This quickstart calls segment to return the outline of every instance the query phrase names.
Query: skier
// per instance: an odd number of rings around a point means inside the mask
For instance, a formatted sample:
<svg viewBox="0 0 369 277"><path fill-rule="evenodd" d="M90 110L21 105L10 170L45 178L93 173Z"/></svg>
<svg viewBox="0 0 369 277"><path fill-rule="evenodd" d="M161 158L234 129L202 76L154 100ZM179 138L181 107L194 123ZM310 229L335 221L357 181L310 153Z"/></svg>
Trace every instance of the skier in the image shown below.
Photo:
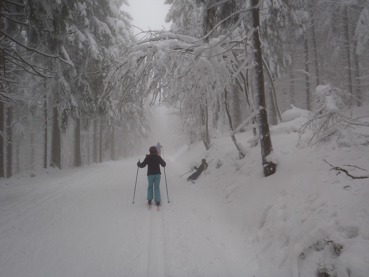
<svg viewBox="0 0 369 277"><path fill-rule="evenodd" d="M150 155L149 153L141 164L138 160L137 165L138 167L143 168L148 165L147 177L148 179L148 185L147 196L148 204L151 205L153 198L155 201L157 206L160 206L161 199L160 190L160 182L161 176L160 165L164 167L166 166L166 162L158 154L157 148L154 145L149 148ZM155 193L154 195L153 190Z"/></svg>
<svg viewBox="0 0 369 277"><path fill-rule="evenodd" d="M198 168L196 167L193 168L196 170L196 171L187 178L187 181L192 181L194 184L194 180L196 180L202 172L206 170L208 166L208 164L207 164L205 159L202 159L202 163L201 164Z"/></svg>
<svg viewBox="0 0 369 277"><path fill-rule="evenodd" d="M158 153L158 155L161 155L162 153L162 149L163 147L160 143L159 141L156 146Z"/></svg>

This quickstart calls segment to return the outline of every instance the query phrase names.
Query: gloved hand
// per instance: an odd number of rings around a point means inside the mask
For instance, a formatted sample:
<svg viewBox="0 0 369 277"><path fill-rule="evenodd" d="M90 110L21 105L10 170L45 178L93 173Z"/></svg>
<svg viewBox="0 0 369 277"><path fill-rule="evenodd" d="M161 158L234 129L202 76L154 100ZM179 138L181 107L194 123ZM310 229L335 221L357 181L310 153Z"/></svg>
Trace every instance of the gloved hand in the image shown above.
<svg viewBox="0 0 369 277"><path fill-rule="evenodd" d="M195 170L199 169L195 166L194 169Z"/></svg>
<svg viewBox="0 0 369 277"><path fill-rule="evenodd" d="M138 160L137 165L139 168L140 163Z"/></svg>

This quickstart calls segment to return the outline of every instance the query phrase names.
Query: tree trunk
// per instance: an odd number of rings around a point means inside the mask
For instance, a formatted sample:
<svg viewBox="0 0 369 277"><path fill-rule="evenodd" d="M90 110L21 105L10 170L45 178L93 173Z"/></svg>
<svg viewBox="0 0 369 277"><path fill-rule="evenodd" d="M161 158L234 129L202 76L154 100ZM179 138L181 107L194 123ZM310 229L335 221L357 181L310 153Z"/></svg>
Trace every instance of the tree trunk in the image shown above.
<svg viewBox="0 0 369 277"><path fill-rule="evenodd" d="M359 57L355 50L357 47L357 42L355 39L354 46L353 56L354 68L354 72L355 80L354 78L355 86L355 95L357 106L361 106L362 104L362 96L361 87L360 70Z"/></svg>
<svg viewBox="0 0 369 277"><path fill-rule="evenodd" d="M259 0L251 0L251 6L253 7L252 14L252 19L254 31L252 39L253 39L253 45L255 50L254 57L256 65L255 69L256 77L256 89L254 93L255 105L259 111L257 118L259 131L259 136L261 149L262 163L264 171L264 175L267 177L275 173L276 169L276 165L273 161L269 160L269 156L273 151L268 122L265 100L264 80L263 71L263 65L261 45L260 38L259 30L260 25L259 12Z"/></svg>
<svg viewBox="0 0 369 277"><path fill-rule="evenodd" d="M269 87L269 93L270 105L269 112L270 110L269 123L272 125L276 125L278 124L277 113L276 108L273 102L274 102L273 97L273 89L270 85Z"/></svg>
<svg viewBox="0 0 369 277"><path fill-rule="evenodd" d="M81 156L81 123L80 118L77 118L75 124L74 143L74 165L75 167L79 167L82 165Z"/></svg>
<svg viewBox="0 0 369 277"><path fill-rule="evenodd" d="M254 139L250 140L250 146L252 147L256 147L258 143L258 135L256 125L257 127L257 120L255 116L252 120L252 126L253 138Z"/></svg>
<svg viewBox="0 0 369 277"><path fill-rule="evenodd" d="M241 102L240 93L241 95L241 90L239 86L233 85L233 97L232 102L233 112L234 126L238 126L240 125L242 121Z"/></svg>
<svg viewBox="0 0 369 277"><path fill-rule="evenodd" d="M102 116L100 116L100 126L98 127L100 127L99 131L100 129L99 136L99 163L102 163L103 159L103 124L104 126Z"/></svg>
<svg viewBox="0 0 369 277"><path fill-rule="evenodd" d="M13 114L13 108L9 106L6 110L7 115L6 120L6 133L7 141L6 146L6 157L7 155L6 162L6 177L9 178L13 175L13 136L12 132Z"/></svg>
<svg viewBox="0 0 369 277"><path fill-rule="evenodd" d="M4 154L4 147L5 141L4 143L5 125L4 127L5 113L4 100L0 95L0 178L1 178L5 177L5 173ZM5 65L4 66L4 77L5 75ZM0 86L2 86L5 84L1 83ZM5 63L5 59L3 59L4 63ZM1 87L2 89L4 88L2 87Z"/></svg>
<svg viewBox="0 0 369 277"><path fill-rule="evenodd" d="M87 121L86 124L87 131L86 134L87 137L85 139L87 146L86 153L87 151L87 164L90 165L91 163L91 142L90 135L91 131L90 122L92 122L88 119L85 118L83 119Z"/></svg>
<svg viewBox="0 0 369 277"><path fill-rule="evenodd" d="M304 41L304 49L305 67L305 75L306 93L306 109L310 111L311 109L311 103L310 86L310 82L309 63L309 47L308 38L308 34L306 31Z"/></svg>
<svg viewBox="0 0 369 277"><path fill-rule="evenodd" d="M30 155L29 159L30 169L33 170L35 169L35 122L34 124L35 118L35 113L32 113L31 123L30 138Z"/></svg>
<svg viewBox="0 0 369 277"><path fill-rule="evenodd" d="M98 118L94 118L93 123L93 162L96 163L98 162L98 154L97 137L98 120Z"/></svg>
<svg viewBox="0 0 369 277"><path fill-rule="evenodd" d="M43 166L46 170L48 163L48 112L47 99L46 86L46 82L45 80L44 87L45 88L44 95L43 103L44 121L44 139L43 160Z"/></svg>
<svg viewBox="0 0 369 277"><path fill-rule="evenodd" d="M353 95L353 88L352 73L351 75L352 69L351 60L350 41L350 36L349 23L348 12L348 8L346 5L343 11L343 20L344 38L345 36L344 43L343 41L346 54L347 61L347 65L348 90L351 95Z"/></svg>
<svg viewBox="0 0 369 277"><path fill-rule="evenodd" d="M292 48L291 57L291 65L289 71L289 82L290 80L289 88L290 104L295 105L295 73L294 75L295 63L294 51Z"/></svg>
<svg viewBox="0 0 369 277"><path fill-rule="evenodd" d="M209 42L210 37L209 32L211 31L215 24L217 7L215 7L209 8L211 2L212 1L208 0L204 2L206 3L204 16L203 25L204 43L208 44ZM203 127L202 134L202 139L206 150L209 150L211 141L210 142L209 127L209 123L208 106L207 99L205 99L205 106L203 106L201 102L200 105L201 111L202 129Z"/></svg>
<svg viewBox="0 0 369 277"><path fill-rule="evenodd" d="M4 153L5 147L5 139L4 141L5 135L5 100L0 94L0 178L6 177L5 176L5 151ZM6 75L6 66L5 53L3 49L2 54L1 64L3 68L3 76L5 79ZM0 86L1 90L6 90L6 84L2 82L1 81ZM3 20L1 17L2 15L0 14L0 26L3 27ZM3 11L3 7L0 7L0 11Z"/></svg>
<svg viewBox="0 0 369 277"><path fill-rule="evenodd" d="M233 142L235 145L236 149L237 149L239 154L239 158L242 159L246 156L245 155L242 150L236 139L236 138L233 132L234 130L233 124L232 122L232 118L229 109L227 93L227 92L226 88L224 91L225 97L224 103L226 112L228 119L231 132L231 138Z"/></svg>
<svg viewBox="0 0 369 277"><path fill-rule="evenodd" d="M114 124L112 124L111 129L110 147L111 153L110 151L111 160L116 160L115 143L115 129Z"/></svg>
<svg viewBox="0 0 369 277"><path fill-rule="evenodd" d="M218 126L220 118L221 118L220 116L221 110L220 99L217 99L219 100L214 102L215 106L213 115L212 120L213 118L212 124L213 122L213 126Z"/></svg>
<svg viewBox="0 0 369 277"><path fill-rule="evenodd" d="M208 0L205 6L205 11L203 23L203 32L205 37L204 40L205 43L209 43L209 38L211 37L207 34L211 31L215 24L216 15L217 7L216 7L209 8L208 5L209 7L211 1L209 0Z"/></svg>
<svg viewBox="0 0 369 277"><path fill-rule="evenodd" d="M311 22L312 39L313 47L314 58L315 68L316 85L317 87L320 83L319 61L318 55L317 42L316 38L315 21L314 15L312 9L313 11L313 6L312 8L313 3L311 2L309 2L309 10Z"/></svg>
<svg viewBox="0 0 369 277"><path fill-rule="evenodd" d="M210 142L209 128L208 123L209 125L208 111L207 100L205 105L206 106L204 106L200 104L201 111L202 129L201 133L203 142L206 149L207 150L211 149L210 148L211 140Z"/></svg>
<svg viewBox="0 0 369 277"><path fill-rule="evenodd" d="M5 128L4 124L5 116L4 98L0 95L0 178L4 178L5 177L4 150L4 143L5 145L4 138ZM0 65L2 69L1 73L0 73L5 79L6 75L6 67L5 54L4 50L2 51L1 52L1 56ZM0 29L3 30L5 26L5 15L3 15L4 10L5 12L5 6L4 8L1 4L0 7ZM2 81L0 84L0 89L4 91L5 91L5 85Z"/></svg>
<svg viewBox="0 0 369 277"><path fill-rule="evenodd" d="M56 167L60 169L61 169L61 140L59 123L58 116L58 111L57 107L53 107L53 120L52 129L51 150L51 161L50 166L52 167Z"/></svg>
<svg viewBox="0 0 369 277"><path fill-rule="evenodd" d="M16 145L14 146L16 147L15 154L15 167L14 172L15 174L19 174L20 172L20 149L21 141L17 141Z"/></svg>

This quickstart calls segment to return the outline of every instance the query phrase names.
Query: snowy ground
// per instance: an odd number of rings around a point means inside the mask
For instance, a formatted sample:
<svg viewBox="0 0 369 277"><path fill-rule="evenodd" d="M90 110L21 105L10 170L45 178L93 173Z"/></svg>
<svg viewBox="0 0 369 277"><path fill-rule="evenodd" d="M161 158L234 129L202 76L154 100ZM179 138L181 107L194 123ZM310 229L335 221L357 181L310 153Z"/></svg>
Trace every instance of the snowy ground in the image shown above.
<svg viewBox="0 0 369 277"><path fill-rule="evenodd" d="M344 174L337 175L323 159L336 166L353 165L368 170L369 152L368 148L369 134L364 132L360 138L360 143L354 142L339 149L334 141L314 148L296 148L298 137L296 131L303 120L299 118L272 128L272 137L275 154L279 162L277 173L267 178L263 178L260 157L260 147L250 148L246 142L252 135L247 132L236 137L247 150L246 158L240 161L229 136L214 139L211 151L205 152L202 143L181 148L172 141L181 142L179 135L173 133L172 123L164 122L169 129L161 127L152 144L160 142L165 146L164 158L167 162L166 173L170 202L167 200L164 174L161 185L163 204L159 212L155 208L148 210L146 203L146 169L139 169L135 205L132 201L138 158L144 159L144 153L139 157L63 171L52 170L37 173L35 177L17 176L9 180L0 180L0 277L51 277L178 276L213 276L298 277L317 276L318 271L340 277L369 277L369 179L354 180ZM188 183L180 176L204 157L210 162L207 173L194 184ZM354 175L368 175L367 171L351 166L349 171ZM166 110L160 109L158 115L164 120L163 114ZM362 111L368 113L368 107Z"/></svg>

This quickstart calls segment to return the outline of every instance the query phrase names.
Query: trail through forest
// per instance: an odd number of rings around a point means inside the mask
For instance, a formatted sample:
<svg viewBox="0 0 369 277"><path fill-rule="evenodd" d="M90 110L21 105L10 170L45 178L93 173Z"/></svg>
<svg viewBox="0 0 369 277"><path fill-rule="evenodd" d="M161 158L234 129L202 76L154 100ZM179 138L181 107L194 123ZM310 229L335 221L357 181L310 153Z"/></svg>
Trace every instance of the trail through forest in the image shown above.
<svg viewBox="0 0 369 277"><path fill-rule="evenodd" d="M167 155L166 175L171 204L167 200L164 170L161 183L162 205L159 212L154 206L150 211L146 203L146 168L139 170L135 203L132 204L136 171L136 157L115 162L107 162L83 168L44 173L32 178L15 178L2 188L0 199L0 259L1 277L31 277L52 276L57 277L110 276L240 276L240 270L232 261L234 257L229 257L224 249L234 243L217 222L216 210L211 209L212 201L195 186L186 182L184 177L180 178L183 169L179 161L174 162L174 157ZM160 134L173 134L172 130L163 130L166 123L160 126ZM170 145L163 139L164 147Z"/></svg>
<svg viewBox="0 0 369 277"><path fill-rule="evenodd" d="M271 128L276 155L279 161L277 173L265 179L262 172L259 147L246 147L246 157L240 160L229 136L214 138L211 150L205 151L202 143L184 144L174 115L161 107L152 117L155 132L140 156L73 169L39 171L32 175L26 173L0 181L0 277L112 277L173 276L177 277L252 276L265 277L312 276L328 270L332 276L355 277L366 277L368 271L369 227L367 219L369 214L367 179L356 179L334 172L325 160L336 166L346 167L354 176L367 175L368 145L368 128L362 127L347 135L344 146L337 147L336 141L315 147L295 147L300 135L296 131L306 119L297 108L290 110L294 118ZM150 145L154 145L159 141L164 147L164 158L167 163L161 182L162 204L158 212L155 206L149 209L146 201L147 185L146 168L139 169L134 205L133 200L138 158L143 159ZM203 157L207 159L209 167L194 184L185 180L187 171L200 162ZM246 142L253 136L251 131L239 135L240 141ZM356 116L367 117L367 107L363 107ZM168 204L166 186L171 200Z"/></svg>
<svg viewBox="0 0 369 277"><path fill-rule="evenodd" d="M78 170L52 173L52 178L46 175L27 180L32 182L16 184L18 190L10 189L11 195L3 195L1 200L0 237L1 252L0 257L1 276L13 277L68 276L237 276L237 269L227 257L223 249L227 236L223 237L221 229L214 222L214 215L207 210L209 202L205 196L198 195L198 190L181 179L175 168L169 163L166 170L172 203L167 203L164 177L162 181L162 188L163 205L158 212L155 206L149 211L146 202L146 182L145 169L139 172L135 204L132 203L136 167L134 159L115 162L109 162Z"/></svg>

